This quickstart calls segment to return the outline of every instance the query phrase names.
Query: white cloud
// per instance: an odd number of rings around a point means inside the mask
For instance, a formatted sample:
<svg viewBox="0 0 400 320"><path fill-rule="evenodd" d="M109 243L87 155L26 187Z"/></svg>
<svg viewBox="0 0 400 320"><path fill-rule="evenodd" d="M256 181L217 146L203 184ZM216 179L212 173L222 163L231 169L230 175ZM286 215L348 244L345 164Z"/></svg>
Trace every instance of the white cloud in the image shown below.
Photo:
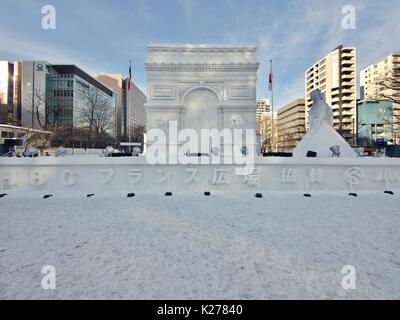
<svg viewBox="0 0 400 320"><path fill-rule="evenodd" d="M269 72L268 58L274 59L274 68L276 107L280 107L296 98L304 96L304 72L310 65L340 44L357 47L358 56L358 69L382 57L392 51L399 51L400 35L400 25L397 20L400 15L400 7L392 0L383 5L370 0L360 1L336 1L332 2L312 0L297 2L295 6L290 7L276 19L266 24L268 28L263 25L257 26L259 33L259 57L262 57L262 64L258 78L265 82L266 76ZM357 12L357 30L344 30L341 26L342 15L341 10L342 6L353 2ZM263 83L259 95L264 96Z"/></svg>

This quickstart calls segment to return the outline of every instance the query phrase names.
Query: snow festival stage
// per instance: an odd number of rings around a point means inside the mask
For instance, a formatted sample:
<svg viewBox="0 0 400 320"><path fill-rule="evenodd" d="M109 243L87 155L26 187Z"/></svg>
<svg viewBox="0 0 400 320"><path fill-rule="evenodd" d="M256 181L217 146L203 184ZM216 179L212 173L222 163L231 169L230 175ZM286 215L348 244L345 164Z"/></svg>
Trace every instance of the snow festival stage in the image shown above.
<svg viewBox="0 0 400 320"><path fill-rule="evenodd" d="M236 165L149 165L144 157L130 158L113 158L89 156L66 157L0 158L1 195L0 200L0 299L313 299L400 299L400 210L400 160L388 158L257 158L253 172L246 176L236 175ZM53 266L56 273L56 290L43 290L43 266ZM349 266L355 270L355 289L347 290L342 285ZM164 196L167 191L174 193L170 197ZM261 193L263 197L255 198L255 193ZM204 191L210 191L210 196L205 196Z"/></svg>
<svg viewBox="0 0 400 320"><path fill-rule="evenodd" d="M12 191L40 191L48 193L58 192L62 193L77 191L90 193L112 191L141 193L142 192L180 192L184 191L201 192L218 190L223 191L261 191L265 190L310 192L333 191L353 192L362 191L391 191L400 190L400 159L386 158L270 158L255 157L254 168L249 175L237 175L236 169L241 166L228 165L149 165L145 157L121 158L113 158L90 156L67 156L65 157L13 158L0 158L0 190L4 193Z"/></svg>

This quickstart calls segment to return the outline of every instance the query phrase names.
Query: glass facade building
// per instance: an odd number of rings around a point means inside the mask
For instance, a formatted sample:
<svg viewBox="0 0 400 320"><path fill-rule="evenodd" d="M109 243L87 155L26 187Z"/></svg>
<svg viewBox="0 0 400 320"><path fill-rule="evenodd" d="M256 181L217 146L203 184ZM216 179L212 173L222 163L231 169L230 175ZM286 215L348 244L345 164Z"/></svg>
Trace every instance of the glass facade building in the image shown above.
<svg viewBox="0 0 400 320"><path fill-rule="evenodd" d="M20 118L21 104L21 84L20 80L21 76L21 64L18 62L0 61L0 124L19 125L18 118Z"/></svg>
<svg viewBox="0 0 400 320"><path fill-rule="evenodd" d="M375 142L380 139L390 142L394 140L393 115L393 103L385 100L379 101L363 101L359 102L357 107L358 145L363 146L373 146Z"/></svg>
<svg viewBox="0 0 400 320"><path fill-rule="evenodd" d="M46 122L55 126L62 127L64 132L52 144L53 146L62 145L66 147L93 147L102 148L106 145L88 145L88 139L87 134L88 120L86 114L94 107L89 104L105 104L110 110L112 125L107 126L107 132L109 136L108 143L114 143L116 132L115 126L116 118L116 102L117 96L113 91L74 65L49 65L46 78Z"/></svg>

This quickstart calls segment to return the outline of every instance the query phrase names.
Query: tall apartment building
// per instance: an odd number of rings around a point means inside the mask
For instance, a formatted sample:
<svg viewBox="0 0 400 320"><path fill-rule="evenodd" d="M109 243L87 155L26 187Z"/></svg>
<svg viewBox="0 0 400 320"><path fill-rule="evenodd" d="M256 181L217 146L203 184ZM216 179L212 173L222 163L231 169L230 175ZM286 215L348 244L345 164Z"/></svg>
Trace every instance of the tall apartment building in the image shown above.
<svg viewBox="0 0 400 320"><path fill-rule="evenodd" d="M277 147L277 124L276 113L273 114L269 99L261 99L257 100L256 121L256 131L258 136L259 134L261 141L261 148L263 152L271 151L275 151Z"/></svg>
<svg viewBox="0 0 400 320"><path fill-rule="evenodd" d="M144 93L135 85L131 81L131 86L129 90L128 87L129 79L120 74L101 74L93 76L98 80L110 88L117 93L117 142L125 142L130 140L129 135L132 138L135 129L141 127L146 127L146 115L144 105L147 99Z"/></svg>
<svg viewBox="0 0 400 320"><path fill-rule="evenodd" d="M387 56L374 63L367 66L360 71L360 100L380 100L382 96L378 86L377 87L377 82L386 77L393 75L393 71L400 68L400 53L392 53Z"/></svg>
<svg viewBox="0 0 400 320"><path fill-rule="evenodd" d="M305 73L305 96L306 118L306 128L308 128L308 115L312 102L309 94L314 90L319 89L324 94L327 104L332 107L334 116L334 128L351 144L355 144L356 130L356 48L339 46L331 52L307 69Z"/></svg>
<svg viewBox="0 0 400 320"><path fill-rule="evenodd" d="M294 149L301 140L305 134L306 130L305 125L305 99L299 98L278 109L277 116L278 147L278 150L283 151L290 151Z"/></svg>
<svg viewBox="0 0 400 320"><path fill-rule="evenodd" d="M256 119L256 130L257 134L262 135L261 129L262 129L261 125L265 117L271 117L271 107L269 99L259 99L258 101L257 99Z"/></svg>
<svg viewBox="0 0 400 320"><path fill-rule="evenodd" d="M378 84L381 81L389 78L397 80L395 81L400 81L400 53L392 53L387 56L364 68L360 72L360 95L361 101L376 101L378 102L384 100L388 97L399 97L399 89L395 90L381 90ZM400 105L396 103L393 103L393 117L392 121L393 125L393 142L399 144L400 142Z"/></svg>

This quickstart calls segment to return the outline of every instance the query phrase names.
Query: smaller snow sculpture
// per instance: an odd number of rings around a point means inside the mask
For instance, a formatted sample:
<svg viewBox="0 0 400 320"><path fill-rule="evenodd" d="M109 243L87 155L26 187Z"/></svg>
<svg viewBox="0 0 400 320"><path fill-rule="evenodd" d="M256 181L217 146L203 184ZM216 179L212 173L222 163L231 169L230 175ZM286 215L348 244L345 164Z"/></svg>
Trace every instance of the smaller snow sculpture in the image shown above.
<svg viewBox="0 0 400 320"><path fill-rule="evenodd" d="M334 155L336 156L345 157L357 157L357 155L351 147L336 131L333 127L334 120L333 119L333 112L330 106L326 103L323 94L318 90L311 92L311 98L313 102L309 115L310 121L310 126L307 133L293 151L293 157L306 157L308 151L317 152L317 157L332 157L333 148L339 152Z"/></svg>
<svg viewBox="0 0 400 320"><path fill-rule="evenodd" d="M309 131L314 133L318 131L322 124L325 122L331 126L333 126L334 122L333 117L333 112L331 108L326 104L323 94L318 90L314 90L310 95L313 102L312 108L310 110L310 115L309 113L310 121L310 127Z"/></svg>

